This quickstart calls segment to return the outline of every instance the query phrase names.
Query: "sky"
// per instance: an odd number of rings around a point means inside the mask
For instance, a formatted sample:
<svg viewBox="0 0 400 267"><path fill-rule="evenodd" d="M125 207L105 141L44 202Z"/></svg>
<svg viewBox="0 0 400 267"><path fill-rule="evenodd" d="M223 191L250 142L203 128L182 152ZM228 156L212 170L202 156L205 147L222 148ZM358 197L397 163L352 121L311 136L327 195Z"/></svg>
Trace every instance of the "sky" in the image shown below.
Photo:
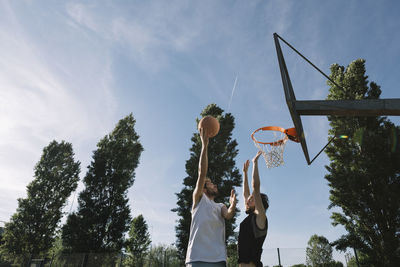
<svg viewBox="0 0 400 267"><path fill-rule="evenodd" d="M289 128L293 126L285 101L273 38L275 31L329 75L329 66L335 63L346 66L355 59L365 58L368 79L379 84L382 90L381 98L399 98L397 78L400 74L400 32L399 2L395 1L320 1L314 0L236 1L9 1L0 2L0 221L7 221L17 208L17 199L26 197L26 186L32 181L34 165L39 161L43 148L53 140L72 142L76 159L81 162L81 179L85 174L98 141L112 130L120 119L131 113L137 121L135 127L144 148L133 185L128 194L132 217L143 215L149 226L153 244L174 244L177 215L170 210L176 207L176 193L182 189L186 161L190 156L191 138L196 131L196 119L208 104L214 103L234 116L236 125L232 136L238 143L239 154L236 158L236 167L241 169L246 159L251 159L257 151L249 136L258 127L273 125ZM261 190L269 195L270 207L268 211L269 229L262 259L265 265L278 265L276 248L280 248L282 265L304 263L306 243L313 234L323 235L332 242L345 233L343 227L331 225L329 205L329 188L324 177L329 159L322 153L311 166L307 165L300 145L289 142L286 147L283 166L271 169L260 163ZM297 99L306 100L325 99L329 91L325 79L281 43ZM325 116L302 117L311 158L327 143L329 124ZM77 208L76 192L70 198L64 210L67 214ZM237 187L239 207L243 212L242 187ZM334 252L334 258L344 262L344 253ZM399 117L389 117L394 123L399 124ZM238 218L238 223L246 216L241 212ZM81 181L77 192L83 189Z"/></svg>

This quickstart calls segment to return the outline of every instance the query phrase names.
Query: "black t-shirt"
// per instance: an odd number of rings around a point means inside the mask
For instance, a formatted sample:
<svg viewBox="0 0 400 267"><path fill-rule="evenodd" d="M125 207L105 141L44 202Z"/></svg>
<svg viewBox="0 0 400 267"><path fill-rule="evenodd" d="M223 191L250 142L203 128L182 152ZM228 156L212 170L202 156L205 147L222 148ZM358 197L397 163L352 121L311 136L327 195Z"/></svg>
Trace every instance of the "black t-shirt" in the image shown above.
<svg viewBox="0 0 400 267"><path fill-rule="evenodd" d="M240 227L238 241L238 254L239 256L238 263L248 263L252 262L256 264L257 267L262 265L261 261L262 247L267 234L268 225L268 221L266 217L266 224L264 229L259 229L256 223L256 214L251 213L241 222Z"/></svg>

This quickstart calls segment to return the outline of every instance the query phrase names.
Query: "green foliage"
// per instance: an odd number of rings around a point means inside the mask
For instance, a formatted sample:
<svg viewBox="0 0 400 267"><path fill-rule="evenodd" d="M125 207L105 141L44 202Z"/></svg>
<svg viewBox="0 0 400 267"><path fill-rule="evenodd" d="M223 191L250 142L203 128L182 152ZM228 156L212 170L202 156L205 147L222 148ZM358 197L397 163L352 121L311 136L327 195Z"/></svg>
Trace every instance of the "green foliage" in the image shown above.
<svg viewBox="0 0 400 267"><path fill-rule="evenodd" d="M347 266L348 267L358 267L356 262L356 258L354 257L353 257L348 261Z"/></svg>
<svg viewBox="0 0 400 267"><path fill-rule="evenodd" d="M292 265L291 267L308 267L304 264L294 264L296 265Z"/></svg>
<svg viewBox="0 0 400 267"><path fill-rule="evenodd" d="M238 266L238 258L239 258L238 254L237 243L230 242L227 246L227 267L234 267Z"/></svg>
<svg viewBox="0 0 400 267"><path fill-rule="evenodd" d="M2 251L0 251L0 266L8 266L10 263L3 258ZM0 247L4 242L2 240L3 235L4 231L4 227L0 227Z"/></svg>
<svg viewBox="0 0 400 267"><path fill-rule="evenodd" d="M63 249L61 234L61 232L58 232L56 236L52 246L48 253L48 254L51 258L53 255L57 255L61 253L62 253Z"/></svg>
<svg viewBox="0 0 400 267"><path fill-rule="evenodd" d="M331 262L332 260L332 248L328 241L325 237L314 234L310 238L308 242L308 245L306 249L306 261L308 265L315 266L322 266Z"/></svg>
<svg viewBox="0 0 400 267"><path fill-rule="evenodd" d="M327 147L326 152L332 162L327 166L328 174L324 177L329 181L330 191L330 208L335 207L339 210L332 213L333 225L343 225L348 233L332 243L337 249L344 250L349 247L354 247L369 257L369 266L400 266L400 256L398 250L400 246L400 237L399 233L400 225L400 147L398 141L400 137L400 128L392 123L385 117L344 117L328 116L331 126L330 135L344 134L349 136L349 139L337 139L331 145ZM380 87L373 82L369 83L365 74L365 60L355 60L346 69L336 64L331 66L331 78L344 88L339 88L328 82L331 87L328 99L332 100L339 99L378 99L381 93Z"/></svg>
<svg viewBox="0 0 400 267"><path fill-rule="evenodd" d="M124 245L124 234L128 231L131 219L130 214L130 209L128 205L127 190L133 185L135 173L134 172L139 163L139 159L143 148L139 141L139 137L134 129L135 121L131 114L120 120L112 132L99 141L96 152L94 151L93 158L83 182L86 188L79 194L78 203L78 211L73 213L68 216L66 224L62 227L62 234L63 244L66 250L70 252L94 252L98 253L109 252L119 252Z"/></svg>
<svg viewBox="0 0 400 267"><path fill-rule="evenodd" d="M352 256L347 259L347 267L370 266L371 266L371 264L368 256L363 254L363 253L357 251L357 258L355 256ZM359 266L357 263L357 260L358 259ZM348 254L349 256L351 255L349 254Z"/></svg>
<svg viewBox="0 0 400 267"><path fill-rule="evenodd" d="M179 258L179 254L176 248L177 247L171 246L173 245L168 246L164 245L161 244L151 248L148 254L145 264L141 266L148 267L178 267L182 266Z"/></svg>
<svg viewBox="0 0 400 267"><path fill-rule="evenodd" d="M218 119L220 123L220 130L217 136L209 139L208 154L208 169L207 176L218 186L219 196L215 198L215 202L224 203L229 207L229 198L231 189L235 186L240 186L242 181L241 175L239 171L235 166L235 158L238 153L236 140L232 140L232 132L234 128L234 117L229 113L223 114L223 110L214 104L210 104L200 113L201 117L208 115L212 115ZM180 192L176 194L178 199L176 208L171 209L179 215L178 225L175 227L177 240L176 245L178 249L181 260L185 259L187 246L189 238L191 218L192 194L195 187L198 176L198 166L201 149L201 141L198 133L195 133L191 139L193 144L190 150L190 159L186 161L186 172L188 176L184 178L183 183L184 187ZM232 220L226 222L226 238L234 243L236 238L234 232L237 213ZM199 119L196 119L196 130Z"/></svg>
<svg viewBox="0 0 400 267"><path fill-rule="evenodd" d="M12 216L9 222L5 224L5 229L2 240L1 252L7 258L21 263L21 257L23 258L30 254L38 256L44 256L52 246L55 239L56 229L62 216L62 209L71 193L76 189L79 178L80 166L80 162L74 161L72 145L63 141L59 143L53 140L48 146L44 148L41 158L34 168L34 179L27 187L27 197L23 199L18 199L18 207L16 212Z"/></svg>
<svg viewBox="0 0 400 267"><path fill-rule="evenodd" d="M143 266L144 260L147 253L149 249L150 243L151 245L150 235L148 231L148 227L142 215L140 215L133 219L131 223L131 227L129 233L129 238L126 244L126 248L129 255L126 259L124 263L128 266Z"/></svg>
<svg viewBox="0 0 400 267"><path fill-rule="evenodd" d="M4 227L0 227L0 247L4 242L2 240L3 235L4 231Z"/></svg>
<svg viewBox="0 0 400 267"><path fill-rule="evenodd" d="M332 261L326 266L329 267L344 267L343 263L338 261Z"/></svg>

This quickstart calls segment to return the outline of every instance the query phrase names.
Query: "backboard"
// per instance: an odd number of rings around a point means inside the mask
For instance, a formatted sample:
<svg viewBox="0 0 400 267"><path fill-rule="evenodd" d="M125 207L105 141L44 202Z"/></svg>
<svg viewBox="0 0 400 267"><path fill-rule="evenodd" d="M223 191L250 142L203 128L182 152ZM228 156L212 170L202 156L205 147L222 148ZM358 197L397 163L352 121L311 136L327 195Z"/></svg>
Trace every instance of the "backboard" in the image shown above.
<svg viewBox="0 0 400 267"><path fill-rule="evenodd" d="M373 99L351 100L296 100L295 94L293 88L282 51L280 44L280 40L289 47L314 68L337 87L342 88L341 86L336 83L309 60L298 51L290 44L276 33L273 34L276 49L286 102L304 154L308 165L310 165L335 137L333 137L323 149L311 160L310 159L302 122L301 117L303 115L319 115L358 116L387 116L389 115L400 116L400 99Z"/></svg>

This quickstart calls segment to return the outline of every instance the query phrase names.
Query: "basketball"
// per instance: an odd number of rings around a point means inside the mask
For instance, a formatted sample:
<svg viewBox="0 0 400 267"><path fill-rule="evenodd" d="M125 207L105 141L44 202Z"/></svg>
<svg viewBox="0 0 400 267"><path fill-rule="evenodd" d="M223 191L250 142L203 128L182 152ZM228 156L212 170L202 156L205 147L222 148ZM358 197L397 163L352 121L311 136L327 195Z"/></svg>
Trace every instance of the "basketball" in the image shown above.
<svg viewBox="0 0 400 267"><path fill-rule="evenodd" d="M207 129L208 137L210 138L215 136L218 134L220 127L219 121L215 118L212 116L208 116L210 115L203 117L200 121L198 125L198 129L203 128L203 129Z"/></svg>

